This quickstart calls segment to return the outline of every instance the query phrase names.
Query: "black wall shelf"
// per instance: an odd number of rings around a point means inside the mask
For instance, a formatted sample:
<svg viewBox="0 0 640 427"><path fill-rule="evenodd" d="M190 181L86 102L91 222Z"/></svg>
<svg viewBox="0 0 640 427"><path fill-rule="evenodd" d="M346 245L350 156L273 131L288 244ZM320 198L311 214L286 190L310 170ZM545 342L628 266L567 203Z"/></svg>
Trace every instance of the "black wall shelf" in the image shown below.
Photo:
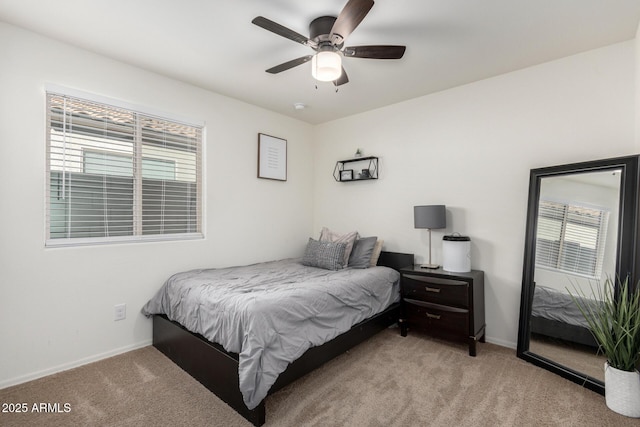
<svg viewBox="0 0 640 427"><path fill-rule="evenodd" d="M368 156L337 161L333 173L334 179L339 182L344 182L361 181L378 179L379 174L378 161L378 157Z"/></svg>

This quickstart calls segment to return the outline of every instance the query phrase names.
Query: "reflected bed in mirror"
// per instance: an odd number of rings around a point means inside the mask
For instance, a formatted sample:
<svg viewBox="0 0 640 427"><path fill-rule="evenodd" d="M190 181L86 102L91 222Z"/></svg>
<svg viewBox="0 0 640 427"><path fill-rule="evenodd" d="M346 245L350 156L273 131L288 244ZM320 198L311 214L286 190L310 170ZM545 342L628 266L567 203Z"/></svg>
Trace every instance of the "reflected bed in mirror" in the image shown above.
<svg viewBox="0 0 640 427"><path fill-rule="evenodd" d="M605 282L606 278L615 276L635 278L636 211L638 156L624 157L531 170L526 234L518 347L518 356L599 392L603 393L604 366L605 358L598 353L597 346L573 298L583 294L594 305L600 304L592 295L591 288Z"/></svg>

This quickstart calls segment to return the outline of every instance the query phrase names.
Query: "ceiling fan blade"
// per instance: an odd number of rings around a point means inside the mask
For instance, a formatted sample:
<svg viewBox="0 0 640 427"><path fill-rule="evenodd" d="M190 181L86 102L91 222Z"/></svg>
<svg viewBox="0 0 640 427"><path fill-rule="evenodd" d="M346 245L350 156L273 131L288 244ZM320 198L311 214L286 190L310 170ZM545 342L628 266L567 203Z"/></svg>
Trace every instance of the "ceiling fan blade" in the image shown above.
<svg viewBox="0 0 640 427"><path fill-rule="evenodd" d="M405 46L393 45L372 45L370 46L356 46L344 48L343 53L345 57L371 58L374 59L398 59L402 58L405 52L406 48Z"/></svg>
<svg viewBox="0 0 640 427"><path fill-rule="evenodd" d="M276 74L302 64L306 63L312 59L313 55L307 55L278 65L266 70L267 73Z"/></svg>
<svg viewBox="0 0 640 427"><path fill-rule="evenodd" d="M336 80L333 82L336 87L345 84L349 82L349 80L347 74L344 68L345 67L342 67L342 71L340 77Z"/></svg>
<svg viewBox="0 0 640 427"><path fill-rule="evenodd" d="M341 45L344 41L361 22L368 13L374 4L374 0L349 0L338 16L332 27L330 35L331 42L335 45Z"/></svg>
<svg viewBox="0 0 640 427"><path fill-rule="evenodd" d="M313 46L316 44L310 40L305 36L298 33L275 22L261 16L259 16L250 21L254 24L276 34L299 43L305 45L309 46Z"/></svg>

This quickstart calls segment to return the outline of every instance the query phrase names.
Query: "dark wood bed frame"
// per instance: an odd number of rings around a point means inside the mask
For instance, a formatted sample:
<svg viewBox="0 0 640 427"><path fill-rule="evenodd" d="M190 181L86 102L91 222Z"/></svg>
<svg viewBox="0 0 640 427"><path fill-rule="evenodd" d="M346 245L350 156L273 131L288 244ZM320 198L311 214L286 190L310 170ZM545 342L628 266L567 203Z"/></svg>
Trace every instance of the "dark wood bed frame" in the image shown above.
<svg viewBox="0 0 640 427"><path fill-rule="evenodd" d="M255 426L261 426L265 421L265 404L264 400L255 408L250 410L246 407L239 389L238 366L238 354L226 352L220 345L211 342L199 334L192 333L163 315L153 315L153 345L175 363L196 379ZM395 303L384 311L354 326L348 331L320 346L311 348L289 366L278 378L268 393L273 393L339 355L359 344L382 330L397 322L399 315L399 303ZM414 261L414 255L382 251L377 265L392 267L397 270L412 265Z"/></svg>
<svg viewBox="0 0 640 427"><path fill-rule="evenodd" d="M568 342L580 344L586 346L592 347L596 349L599 347L593 336L588 328L559 321L535 316L531 316L530 323L531 321L531 333L543 335L548 337L560 339Z"/></svg>

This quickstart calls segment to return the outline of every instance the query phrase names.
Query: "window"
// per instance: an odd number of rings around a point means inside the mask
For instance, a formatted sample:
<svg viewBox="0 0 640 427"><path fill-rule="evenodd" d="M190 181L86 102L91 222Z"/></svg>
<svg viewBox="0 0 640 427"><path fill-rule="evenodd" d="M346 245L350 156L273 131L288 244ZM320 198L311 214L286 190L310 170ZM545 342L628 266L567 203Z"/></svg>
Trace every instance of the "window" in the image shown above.
<svg viewBox="0 0 640 427"><path fill-rule="evenodd" d="M609 212L601 209L541 200L539 208L537 235L536 265L568 273L596 279L601 277Z"/></svg>
<svg viewBox="0 0 640 427"><path fill-rule="evenodd" d="M47 160L46 229L48 246L130 240L167 239L201 237L202 199L201 159L202 143L202 127L165 119L127 109L54 93L47 93Z"/></svg>

